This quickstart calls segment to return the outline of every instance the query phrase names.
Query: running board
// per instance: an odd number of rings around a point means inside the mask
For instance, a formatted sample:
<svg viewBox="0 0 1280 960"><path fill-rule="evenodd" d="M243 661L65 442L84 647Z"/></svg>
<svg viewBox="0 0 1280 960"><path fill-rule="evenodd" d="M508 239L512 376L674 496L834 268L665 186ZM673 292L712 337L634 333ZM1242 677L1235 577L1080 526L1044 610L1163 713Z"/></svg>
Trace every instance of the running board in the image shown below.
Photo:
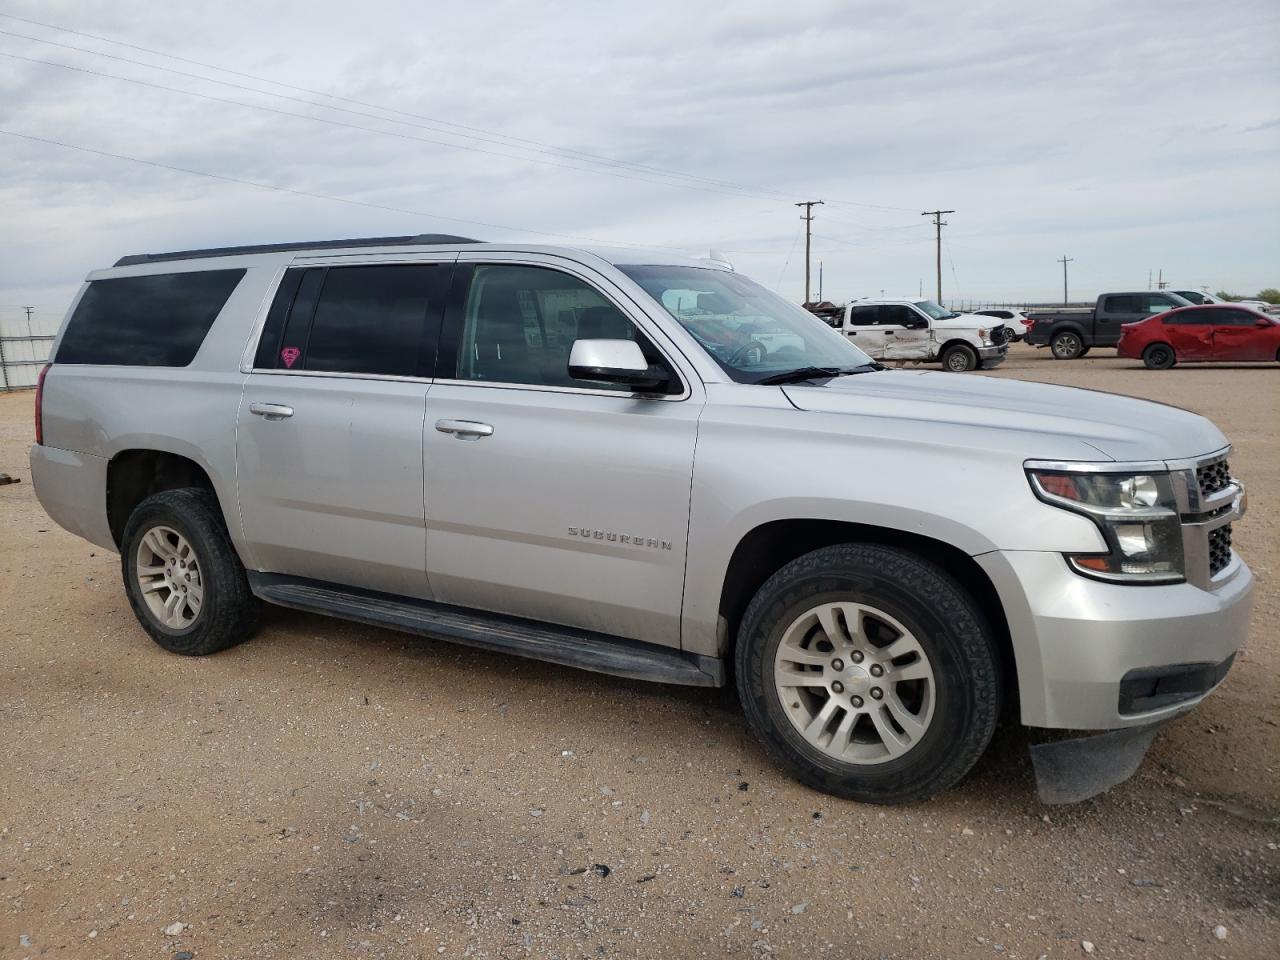
<svg viewBox="0 0 1280 960"><path fill-rule="evenodd" d="M723 661L648 643L593 632L385 594L325 582L249 571L248 578L252 591L258 598L276 605L397 630L491 651L617 676L662 683L711 687L725 684Z"/></svg>

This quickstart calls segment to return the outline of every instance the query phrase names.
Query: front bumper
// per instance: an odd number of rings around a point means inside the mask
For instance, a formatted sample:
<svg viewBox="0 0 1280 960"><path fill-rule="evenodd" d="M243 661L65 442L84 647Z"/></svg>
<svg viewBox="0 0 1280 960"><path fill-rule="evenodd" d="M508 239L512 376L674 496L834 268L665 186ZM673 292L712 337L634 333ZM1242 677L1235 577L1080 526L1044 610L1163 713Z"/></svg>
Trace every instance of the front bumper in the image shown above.
<svg viewBox="0 0 1280 960"><path fill-rule="evenodd" d="M982 368L988 368L993 367L1003 362L1006 358L1008 350L1007 344L999 345L985 346L977 348L977 352Z"/></svg>
<svg viewBox="0 0 1280 960"><path fill-rule="evenodd" d="M1231 657L1243 646L1247 635L1254 583L1250 570L1237 555L1208 588L1189 583L1141 586L1092 581L1071 571L1061 553L1012 551L989 553L976 558L996 587L1006 611L1015 657L1022 722L1028 726L1087 731L1143 727L1194 708L1220 682Z"/></svg>

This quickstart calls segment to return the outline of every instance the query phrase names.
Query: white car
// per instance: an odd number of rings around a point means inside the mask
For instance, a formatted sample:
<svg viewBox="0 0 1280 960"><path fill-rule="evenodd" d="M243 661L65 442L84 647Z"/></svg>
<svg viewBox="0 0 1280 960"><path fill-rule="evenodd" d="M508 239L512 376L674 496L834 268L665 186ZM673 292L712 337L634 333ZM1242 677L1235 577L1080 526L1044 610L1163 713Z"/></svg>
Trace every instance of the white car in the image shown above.
<svg viewBox="0 0 1280 960"><path fill-rule="evenodd" d="M1173 292L1187 300L1194 305L1199 305L1222 304L1228 302L1218 296L1204 292L1192 290L1174 290Z"/></svg>
<svg viewBox="0 0 1280 960"><path fill-rule="evenodd" d="M1025 337L1027 330L1031 325L1024 312L1020 310L1002 309L985 309L972 312L976 315L989 317L1003 321L1007 332L1009 342L1015 342L1020 341Z"/></svg>

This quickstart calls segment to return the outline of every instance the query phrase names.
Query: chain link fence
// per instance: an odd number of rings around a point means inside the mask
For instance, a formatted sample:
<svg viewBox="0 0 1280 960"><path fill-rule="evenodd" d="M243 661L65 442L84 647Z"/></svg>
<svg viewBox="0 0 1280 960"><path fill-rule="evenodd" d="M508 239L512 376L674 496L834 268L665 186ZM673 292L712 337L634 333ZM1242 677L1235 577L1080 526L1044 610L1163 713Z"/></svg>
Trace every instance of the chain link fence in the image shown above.
<svg viewBox="0 0 1280 960"><path fill-rule="evenodd" d="M54 320L0 317L0 392L34 388L41 368L47 362L55 337L52 328L57 328Z"/></svg>

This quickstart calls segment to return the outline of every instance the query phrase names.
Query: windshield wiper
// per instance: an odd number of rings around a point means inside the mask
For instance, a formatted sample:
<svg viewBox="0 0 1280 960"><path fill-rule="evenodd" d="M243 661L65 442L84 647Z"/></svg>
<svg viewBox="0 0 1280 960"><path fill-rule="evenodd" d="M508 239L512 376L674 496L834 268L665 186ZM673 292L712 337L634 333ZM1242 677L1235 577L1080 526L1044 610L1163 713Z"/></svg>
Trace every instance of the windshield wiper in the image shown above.
<svg viewBox="0 0 1280 960"><path fill-rule="evenodd" d="M752 382L756 385L780 385L869 372L886 368L881 364L874 362L854 367L829 367L807 366L772 375Z"/></svg>

